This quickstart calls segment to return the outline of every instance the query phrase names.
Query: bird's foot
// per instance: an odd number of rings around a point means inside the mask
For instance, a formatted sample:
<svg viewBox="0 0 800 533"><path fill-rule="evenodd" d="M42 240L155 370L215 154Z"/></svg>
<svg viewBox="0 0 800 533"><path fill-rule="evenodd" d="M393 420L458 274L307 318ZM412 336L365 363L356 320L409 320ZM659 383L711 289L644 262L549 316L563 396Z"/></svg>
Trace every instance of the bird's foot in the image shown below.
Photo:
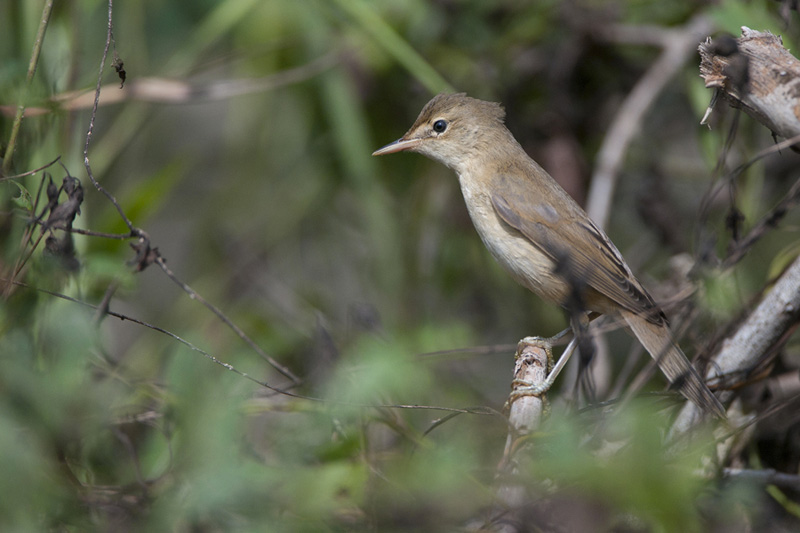
<svg viewBox="0 0 800 533"><path fill-rule="evenodd" d="M546 354L547 368L541 380L532 381L516 378L512 381L512 391L506 404L508 406L521 397L530 396L544 398L545 394L552 386L577 346L577 341L575 337L571 340L557 362L553 365L552 345L558 340L565 335L565 331L551 338L534 337L526 337L519 341L515 357L519 363L526 351L533 349L543 350Z"/></svg>
<svg viewBox="0 0 800 533"><path fill-rule="evenodd" d="M512 380L512 390L507 401L509 404L522 397L528 396L541 397L550 389L551 385L547 382L536 384L527 380L517 379Z"/></svg>
<svg viewBox="0 0 800 533"><path fill-rule="evenodd" d="M531 377L535 380L523 379L517 377L511 382L512 390L505 406L507 410L517 400L523 397L537 397L542 399L553 383L546 379L553 366L552 347L552 338L526 337L519 341L515 357L517 364L515 372L517 376Z"/></svg>

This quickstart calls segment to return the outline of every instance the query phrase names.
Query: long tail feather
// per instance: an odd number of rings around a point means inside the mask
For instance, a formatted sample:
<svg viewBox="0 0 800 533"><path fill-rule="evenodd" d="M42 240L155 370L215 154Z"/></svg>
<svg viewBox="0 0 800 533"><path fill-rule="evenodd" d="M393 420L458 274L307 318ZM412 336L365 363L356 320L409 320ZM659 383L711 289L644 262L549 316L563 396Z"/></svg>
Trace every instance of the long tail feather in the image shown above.
<svg viewBox="0 0 800 533"><path fill-rule="evenodd" d="M688 399L696 404L705 411L711 413L720 418L725 418L725 411L719 401L709 389L697 371L674 341L667 325L653 323L638 315L623 309L622 315L628 325L639 340L655 360L662 371L674 386Z"/></svg>

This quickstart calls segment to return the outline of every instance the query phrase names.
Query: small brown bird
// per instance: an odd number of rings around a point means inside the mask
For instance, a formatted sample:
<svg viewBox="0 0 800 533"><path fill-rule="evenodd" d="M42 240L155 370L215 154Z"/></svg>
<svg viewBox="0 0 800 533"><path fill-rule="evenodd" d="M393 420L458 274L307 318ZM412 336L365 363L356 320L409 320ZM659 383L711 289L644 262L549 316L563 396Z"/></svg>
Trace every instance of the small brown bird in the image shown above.
<svg viewBox="0 0 800 533"><path fill-rule="evenodd" d="M584 317L589 313L613 314L621 316L673 385L697 405L719 417L725 417L724 409L674 341L665 316L633 274L617 249L602 230L595 225L581 207L527 154L504 124L505 113L501 105L472 98L462 94L439 94L425 106L416 121L404 136L372 153L380 155L404 151L417 152L442 163L456 172L471 219L484 244L495 258L516 281L542 297ZM542 387L531 387L529 394L539 394L549 388L574 348L583 319L573 321L574 338Z"/></svg>

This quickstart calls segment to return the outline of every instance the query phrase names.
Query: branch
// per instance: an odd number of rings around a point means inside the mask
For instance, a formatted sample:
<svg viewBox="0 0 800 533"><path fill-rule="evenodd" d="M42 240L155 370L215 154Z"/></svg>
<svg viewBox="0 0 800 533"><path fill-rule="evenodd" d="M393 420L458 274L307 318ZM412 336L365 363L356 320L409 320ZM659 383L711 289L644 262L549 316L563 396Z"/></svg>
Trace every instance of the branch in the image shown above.
<svg viewBox="0 0 800 533"><path fill-rule="evenodd" d="M504 460L509 460L517 447L515 443L517 439L525 437L538 428L542 420L546 397L542 396L528 396L514 397L513 393L525 384L535 386L543 384L547 377L549 365L549 358L546 350L542 347L526 344L517 357L515 363L512 398L509 402L509 431Z"/></svg>
<svg viewBox="0 0 800 533"><path fill-rule="evenodd" d="M2 171L0 171L0 176L6 174L10 171L17 138L20 130L29 89L37 68L44 39L49 22L53 7L53 0L47 0L44 6L27 71L25 90L23 100L17 107L11 131L5 153L2 162Z"/></svg>
<svg viewBox="0 0 800 533"><path fill-rule="evenodd" d="M231 320L218 308L204 298L187 284L181 280L167 267L166 262L160 255L156 249L153 249L153 261L161 268L165 275L189 295L191 299L199 302L208 309L221 321L237 334L236 335L249 345L253 350L279 372L286 377L291 380L294 386L300 384L301 379L293 374L290 369L271 357L239 327Z"/></svg>
<svg viewBox="0 0 800 533"><path fill-rule="evenodd" d="M780 137L789 138L800 135L800 108L797 96L800 91L800 61L784 48L781 38L769 32L759 32L742 26L742 36L737 39L718 39L714 41L708 39L698 47L701 58L700 71L706 87L716 89L710 105L701 123L705 125L720 93L734 108L740 108Z"/></svg>
<svg viewBox="0 0 800 533"><path fill-rule="evenodd" d="M137 271L141 271L154 262L158 264L168 278L183 289L192 299L200 302L229 327L256 352L279 372L292 381L293 385L299 384L300 380L289 369L270 357L220 310L215 306L203 298L175 275L166 265L157 248L150 245L150 239L146 232L134 226L114 196L98 182L93 173L89 156L89 150L92 138L101 95L103 74L108 53L113 41L113 0L108 0L108 13L107 36L103 53L101 58L99 72L95 89L89 124L84 147L84 164L87 174L95 188L104 195L115 207L119 215L130 231L129 237L139 239L131 245L138 254L135 261Z"/></svg>
<svg viewBox="0 0 800 533"><path fill-rule="evenodd" d="M724 468L722 472L724 478L729 479L752 481L767 485L775 485L782 488L794 490L800 490L800 476L777 471L773 469L759 470L753 470L734 468Z"/></svg>
<svg viewBox="0 0 800 533"><path fill-rule="evenodd" d="M700 71L707 87L716 90L702 123L706 122L720 94L734 107L741 108L776 134L788 138L791 143L800 133L800 108L796 94L800 91L800 62L783 47L780 38L768 32L759 32L742 26L742 35L739 39L723 38L712 41L708 39L699 48L701 58ZM725 340L711 359L707 378L720 389L728 389L743 384L766 368L800 320L800 256L786 269L770 291L730 337ZM693 404L685 404L673 425L672 433L684 433L700 421L701 415ZM774 214L780 214L795 202L798 191L793 187ZM730 400L734 392L727 390L721 396L722 401ZM772 225L772 219L768 217L762 224L766 227ZM758 238L757 231L747 237Z"/></svg>
<svg viewBox="0 0 800 533"><path fill-rule="evenodd" d="M696 42L711 30L711 22L703 16L696 16L682 28L669 31L670 39L664 39L663 34L659 34L664 45L663 51L657 60L635 86L622 105L606 135L598 153L587 201L587 211L591 218L602 228L606 226L617 177L629 145L640 128L646 114L659 94L690 57Z"/></svg>
<svg viewBox="0 0 800 533"><path fill-rule="evenodd" d="M706 378L719 388L731 388L730 377L736 377L738 386L752 375L754 370L762 368L763 358L776 352L775 347L786 341L789 332L796 327L800 318L800 259L799 256L784 272L771 290L738 328L736 332L722 343L718 351L712 358ZM684 434L702 419L702 414L694 404L686 403L673 424L672 434ZM729 400L734 393L727 389L722 395L721 401Z"/></svg>
<svg viewBox="0 0 800 533"><path fill-rule="evenodd" d="M546 401L545 395L535 396L514 396L516 390L525 384L534 386L541 385L545 382L550 364L550 357L547 351L542 347L526 344L516 358L512 395L509 400L509 431L504 455L497 469L496 477L500 481L496 495L503 509L497 514L503 515L506 528L502 531L515 532L520 530L513 525L513 517L506 516L504 511L519 509L527 500L525 489L519 478L518 455L529 447L531 433L539 427L543 418Z"/></svg>
<svg viewBox="0 0 800 533"><path fill-rule="evenodd" d="M288 85L299 83L315 76L334 66L339 60L340 53L334 50L306 64L260 78L213 80L205 83L155 77L145 77L133 79L127 82L124 91L110 90L115 83L101 86L101 96L96 104L100 107L133 101L167 104L190 104L226 100L240 96L264 92ZM94 92L80 90L67 92L51 97L49 106L26 108L25 117L49 114L55 111L71 111L92 108L94 104ZM5 115L13 112L13 106L0 105L0 114Z"/></svg>

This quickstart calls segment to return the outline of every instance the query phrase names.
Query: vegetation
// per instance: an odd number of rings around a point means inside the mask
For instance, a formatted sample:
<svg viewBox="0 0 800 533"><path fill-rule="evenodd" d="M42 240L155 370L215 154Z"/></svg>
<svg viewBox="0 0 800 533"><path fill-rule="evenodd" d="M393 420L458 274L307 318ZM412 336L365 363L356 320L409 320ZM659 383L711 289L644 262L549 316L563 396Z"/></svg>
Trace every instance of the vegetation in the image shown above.
<svg viewBox="0 0 800 533"><path fill-rule="evenodd" d="M517 458L525 498L522 513L504 514L496 476L508 429L502 412L511 381L516 341L525 335L552 335L567 325L563 312L537 300L499 269L474 233L452 172L417 155L370 158L371 151L401 136L433 93L456 90L505 104L510 128L527 150L583 204L598 152L621 106L660 54L659 39L702 18L713 36L745 26L781 34L787 49L797 53L799 14L774 1L556 1L176 0L160 2L56 2L11 0L0 5L0 272L0 529L6 531L428 531L509 527L519 530L634 531L795 530L800 516L799 485L736 476L722 467L796 474L800 465L796 392L776 403L774 388L796 376L800 355L796 339L787 336L768 372L736 391L741 410L754 421L737 431L721 462L709 459L722 434L703 430L682 451L668 450L663 439L680 401L655 375L630 403L617 404L649 362L626 333L611 331L598 351L592 394L573 394L574 376L562 376L551 394L551 415ZM719 103L708 129L698 124L712 96L698 75L696 54L689 54L655 99L623 159L607 232L672 319L687 354L704 360L796 254L798 214L791 210L736 264L720 266L740 235L769 213L797 180L800 157L789 149L759 160L739 174L734 169L774 143L767 128ZM98 108L93 110L99 71L103 79Z"/></svg>

